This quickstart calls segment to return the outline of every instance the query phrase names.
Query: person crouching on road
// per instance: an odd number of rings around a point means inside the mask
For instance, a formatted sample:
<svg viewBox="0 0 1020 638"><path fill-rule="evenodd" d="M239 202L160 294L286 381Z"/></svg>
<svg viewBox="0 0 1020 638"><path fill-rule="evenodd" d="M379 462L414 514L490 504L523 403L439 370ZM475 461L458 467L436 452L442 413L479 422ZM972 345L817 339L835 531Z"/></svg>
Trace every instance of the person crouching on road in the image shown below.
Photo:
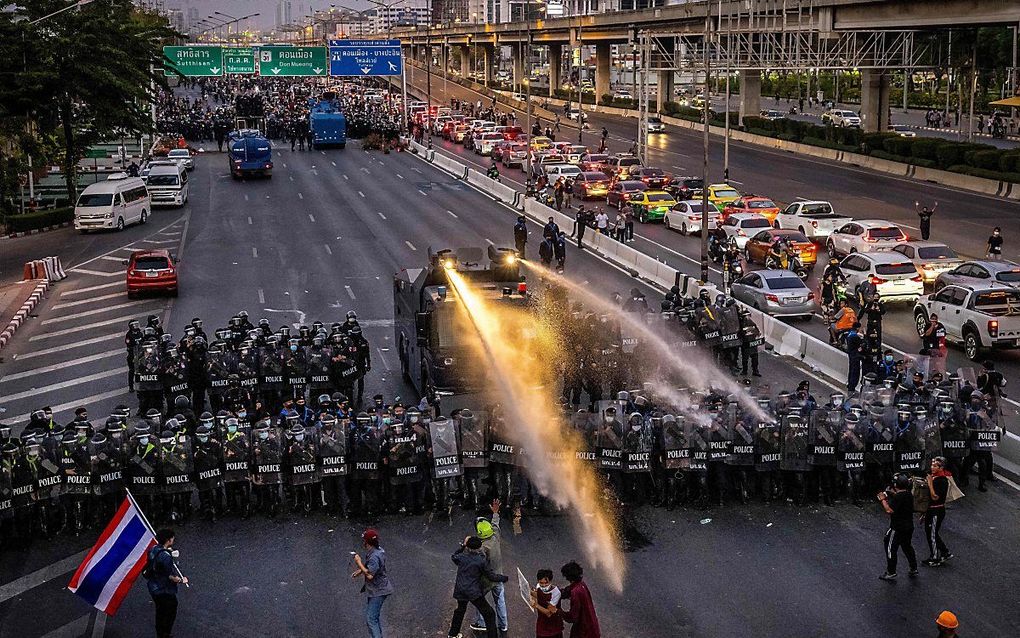
<svg viewBox="0 0 1020 638"><path fill-rule="evenodd" d="M494 572L482 548L482 541L476 536L467 536L451 558L458 567L454 589L454 598L457 602L457 607L454 613L449 632L449 638L462 638L460 632L465 614L469 603L475 607L485 620L487 638L499 638L496 616L494 611L485 598L486 590L485 579L494 583L507 583L508 577Z"/></svg>

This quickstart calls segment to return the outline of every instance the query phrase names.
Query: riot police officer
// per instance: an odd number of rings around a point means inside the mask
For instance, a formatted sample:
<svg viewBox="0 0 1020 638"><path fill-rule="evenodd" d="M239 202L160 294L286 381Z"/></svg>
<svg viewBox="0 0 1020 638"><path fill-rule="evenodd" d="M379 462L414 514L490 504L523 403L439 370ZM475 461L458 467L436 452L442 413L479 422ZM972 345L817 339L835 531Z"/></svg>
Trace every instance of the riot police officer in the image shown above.
<svg viewBox="0 0 1020 638"><path fill-rule="evenodd" d="M134 392L136 348L143 337L143 333L138 320L131 320L128 324L128 329L124 337L127 359L129 392Z"/></svg>
<svg viewBox="0 0 1020 638"><path fill-rule="evenodd" d="M212 428L207 424L203 424L196 430L196 440L194 448L194 459L195 473L201 511L207 520L215 521L222 508L223 498L223 448L219 441L212 436Z"/></svg>

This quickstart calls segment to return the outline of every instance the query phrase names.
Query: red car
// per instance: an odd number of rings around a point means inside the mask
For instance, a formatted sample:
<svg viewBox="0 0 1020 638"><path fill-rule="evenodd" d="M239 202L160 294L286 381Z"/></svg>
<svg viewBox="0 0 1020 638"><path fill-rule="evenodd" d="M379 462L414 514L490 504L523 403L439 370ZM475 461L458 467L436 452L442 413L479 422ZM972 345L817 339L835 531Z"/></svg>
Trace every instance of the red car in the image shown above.
<svg viewBox="0 0 1020 638"><path fill-rule="evenodd" d="M770 223L774 223L780 209L772 200L764 197L754 196L745 196L726 204L722 209L723 221L730 215L736 213L757 213L767 218Z"/></svg>
<svg viewBox="0 0 1020 638"><path fill-rule="evenodd" d="M135 251L127 262L127 292L130 299L138 293L151 291L160 292L168 292L172 296L178 296L178 274L173 255L168 250L162 249Z"/></svg>
<svg viewBox="0 0 1020 638"><path fill-rule="evenodd" d="M620 210L623 210L628 201L633 194L642 191L647 190L647 185L640 181L625 181L615 182L611 187L607 195L606 201L608 206L614 206Z"/></svg>
<svg viewBox="0 0 1020 638"><path fill-rule="evenodd" d="M518 139L524 132L522 128L517 126L507 126L502 132L505 140L512 141L518 140Z"/></svg>

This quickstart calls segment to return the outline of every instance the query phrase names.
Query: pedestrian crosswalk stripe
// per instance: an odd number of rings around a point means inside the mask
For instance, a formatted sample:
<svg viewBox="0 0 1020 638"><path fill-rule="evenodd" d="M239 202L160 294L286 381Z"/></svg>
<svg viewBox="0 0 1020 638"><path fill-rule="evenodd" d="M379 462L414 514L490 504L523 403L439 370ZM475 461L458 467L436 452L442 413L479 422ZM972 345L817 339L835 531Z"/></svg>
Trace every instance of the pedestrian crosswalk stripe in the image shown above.
<svg viewBox="0 0 1020 638"><path fill-rule="evenodd" d="M83 405L90 405L105 400L130 394L127 388L123 388L115 390L109 391L96 395L70 401L56 405L52 405L51 408L55 417L59 414L76 408ZM31 413L25 413L10 417L5 417L5 420L14 423L19 423L29 419ZM20 432L15 433L20 435Z"/></svg>
<svg viewBox="0 0 1020 638"><path fill-rule="evenodd" d="M76 341L70 344L32 351L32 352L18 355L16 360L21 361L58 352L63 352L73 348L77 348L123 337L123 333L118 332L80 341Z"/></svg>
<svg viewBox="0 0 1020 638"><path fill-rule="evenodd" d="M73 307L110 299L119 298L123 298L124 293L122 292L110 294L76 301L61 303L52 306L51 310L55 310L63 308Z"/></svg>
<svg viewBox="0 0 1020 638"><path fill-rule="evenodd" d="M68 272L104 277L123 276L126 274L122 271L110 272L106 272L93 270L82 268L74 268Z"/></svg>
<svg viewBox="0 0 1020 638"><path fill-rule="evenodd" d="M136 300L103 308L80 312L69 315L47 319L40 322L43 325L66 322L84 317L103 313L130 307L146 304L160 300L148 299Z"/></svg>
<svg viewBox="0 0 1020 638"><path fill-rule="evenodd" d="M125 355L126 351L117 349L74 359L47 366L32 369L0 377L0 383L2 383L24 378L29 378L36 375L57 371L65 368L92 362L120 355Z"/></svg>
<svg viewBox="0 0 1020 638"><path fill-rule="evenodd" d="M88 330L100 327L117 324L122 324L126 327L127 322L133 319L140 319L139 314L130 314L132 315L123 316L90 324L54 331L39 335L35 335L29 338L29 342L51 338Z"/></svg>
<svg viewBox="0 0 1020 638"><path fill-rule="evenodd" d="M112 262L122 263L124 260L124 258L111 255L105 255L100 257L101 260L114 261Z"/></svg>
<svg viewBox="0 0 1020 638"><path fill-rule="evenodd" d="M118 286L125 287L125 282L112 282L110 283L103 284L65 291L60 292L60 297L75 295L93 291L116 287Z"/></svg>
<svg viewBox="0 0 1020 638"><path fill-rule="evenodd" d="M98 380L118 375L124 375L128 370L128 366L123 366L118 368L80 377L77 377L71 380L34 388L20 392L4 396L4 402L13 402L24 398L36 396L52 392Z"/></svg>

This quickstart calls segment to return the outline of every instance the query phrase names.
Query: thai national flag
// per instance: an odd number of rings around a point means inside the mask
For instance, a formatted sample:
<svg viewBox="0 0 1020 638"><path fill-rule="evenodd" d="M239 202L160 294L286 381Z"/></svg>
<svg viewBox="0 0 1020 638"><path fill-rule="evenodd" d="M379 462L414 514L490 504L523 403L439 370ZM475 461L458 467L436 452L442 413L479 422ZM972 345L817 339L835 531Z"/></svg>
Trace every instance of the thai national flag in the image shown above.
<svg viewBox="0 0 1020 638"><path fill-rule="evenodd" d="M156 544L155 537L143 514L129 495L123 502L114 516L71 579L68 589L99 610L111 616L115 613L145 565L148 550Z"/></svg>

